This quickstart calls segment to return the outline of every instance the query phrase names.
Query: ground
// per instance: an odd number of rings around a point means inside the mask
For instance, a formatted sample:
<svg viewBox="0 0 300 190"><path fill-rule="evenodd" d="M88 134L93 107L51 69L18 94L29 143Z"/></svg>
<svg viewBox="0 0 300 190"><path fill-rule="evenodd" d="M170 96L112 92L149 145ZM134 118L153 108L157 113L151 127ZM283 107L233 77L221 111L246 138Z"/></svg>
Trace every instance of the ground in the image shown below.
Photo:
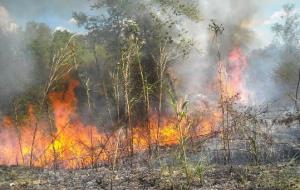
<svg viewBox="0 0 300 190"><path fill-rule="evenodd" d="M171 169L158 169L150 170L146 167L123 167L113 172L106 167L101 167L92 169L70 170L54 170L13 166L0 166L0 190L19 189L21 190L34 189L46 190L51 189L59 190L68 189L72 190L77 189L82 189L86 190L93 189L114 189L118 190L124 189L128 190L141 189L189 189L216 190L222 190L226 189L231 190L283 190L290 189L295 190L300 189L300 164L294 163L283 163L275 165L253 166L226 166L216 165L206 166L203 170L204 177L202 181L194 174L188 186L183 173L175 168Z"/></svg>

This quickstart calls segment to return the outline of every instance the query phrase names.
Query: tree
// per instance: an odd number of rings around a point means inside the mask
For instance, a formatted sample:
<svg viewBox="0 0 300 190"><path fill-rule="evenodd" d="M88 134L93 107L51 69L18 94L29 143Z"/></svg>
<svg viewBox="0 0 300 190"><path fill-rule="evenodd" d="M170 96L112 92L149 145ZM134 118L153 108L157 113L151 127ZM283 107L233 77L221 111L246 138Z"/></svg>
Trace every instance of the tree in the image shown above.
<svg viewBox="0 0 300 190"><path fill-rule="evenodd" d="M49 66L51 59L51 50L52 32L51 30L46 24L42 23L29 22L26 26L25 33L25 40L28 47L29 54L32 56L32 59L35 65L34 69L35 67L34 75L38 84L42 84L45 82Z"/></svg>
<svg viewBox="0 0 300 190"><path fill-rule="evenodd" d="M276 38L280 44L281 44L287 47L292 47L296 48L299 47L299 43L300 37L299 33L300 31L300 16L297 10L296 9L294 4L285 4L283 7L283 13L281 17L281 21L280 21L272 26L272 31L276 34Z"/></svg>
<svg viewBox="0 0 300 190"><path fill-rule="evenodd" d="M88 16L83 13L74 13L74 17L77 21L78 25L84 27L88 30L87 41L91 49L94 53L95 60L93 66L97 69L99 78L90 77L92 73L85 69L90 82L90 86L97 86L103 92L100 96L105 96L107 106L109 111L115 108L116 113L113 120L118 123L123 123L128 130L138 121L145 123L144 127L148 128L148 138L150 138L150 128L149 119L153 113L152 110L158 110L158 127L160 124L160 118L163 112L164 101L168 86L172 82L169 77L168 68L170 64L180 62L184 57L188 55L189 49L192 44L187 38L181 23L186 19L196 22L200 21L200 14L194 1L187 3L186 1L176 0L161 1L157 0L146 1L120 0L109 1L105 0L99 0L91 6L99 11L101 15ZM100 56L97 47L102 47L107 56ZM133 134L129 134L127 138L132 138ZM131 153L133 152L132 141L131 143Z"/></svg>
<svg viewBox="0 0 300 190"><path fill-rule="evenodd" d="M293 4L287 4L283 6L283 14L280 21L272 26L272 30L275 34L275 39L277 43L281 49L281 61L275 71L275 78L282 86L288 94L297 105L298 92L300 76L300 51L299 47L300 43L300 16L298 12Z"/></svg>

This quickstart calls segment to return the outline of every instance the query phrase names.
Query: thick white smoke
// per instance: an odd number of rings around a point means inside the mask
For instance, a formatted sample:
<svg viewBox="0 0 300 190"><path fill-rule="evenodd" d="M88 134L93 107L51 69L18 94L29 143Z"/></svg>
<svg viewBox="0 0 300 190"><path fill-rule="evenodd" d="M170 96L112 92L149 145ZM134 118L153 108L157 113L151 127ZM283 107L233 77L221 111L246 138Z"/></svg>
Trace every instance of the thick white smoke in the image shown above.
<svg viewBox="0 0 300 190"><path fill-rule="evenodd" d="M244 51L247 52L252 43L255 38L255 34L251 29L253 20L256 13L256 4L253 0L247 2L235 0L225 0L221 2L217 0L206 0L200 1L203 20L201 23L191 23L187 21L185 27L188 28L190 36L194 41L197 51L193 51L189 60L184 64L179 65L176 69L181 81L181 87L184 93L188 93L192 96L202 96L210 86L216 78L217 53L216 48L216 44L214 43L212 31L211 33L208 27L212 20L219 24L223 25L225 29L220 39L220 48L222 59L226 59L231 51L235 48L240 48Z"/></svg>
<svg viewBox="0 0 300 190"><path fill-rule="evenodd" d="M260 21L257 20L261 15L260 6L264 6L271 1L265 0L261 1L255 0L251 1L231 0L202 0L200 1L203 21L199 23L193 23L186 21L184 27L188 28L190 36L194 41L197 51L193 51L189 60L182 64L177 65L175 69L178 76L178 81L182 94L188 94L193 98L209 98L205 96L214 81L216 81L216 75L217 53L214 42L212 33L209 31L208 26L212 20L224 26L224 31L220 39L220 50L222 59L225 60L234 48L240 48L247 58L248 65L242 73L242 80L244 80L244 86L249 92L249 103L258 104L265 103L274 100L278 96L278 92L282 90L275 86L273 75L274 75L274 70L278 63L276 56L278 50L271 46L267 47L272 49L266 49L254 50L261 45L259 34L254 31Z"/></svg>
<svg viewBox="0 0 300 190"><path fill-rule="evenodd" d="M15 33L17 30L17 24L13 22L13 21L10 17L7 11L4 7L0 5L0 28L2 32L10 32Z"/></svg>
<svg viewBox="0 0 300 190"><path fill-rule="evenodd" d="M7 107L7 103L16 95L24 91L27 85L31 82L31 77L32 65L30 61L26 55L21 33L17 25L10 16L8 12L4 7L0 5L0 60L0 101L1 99L0 111Z"/></svg>

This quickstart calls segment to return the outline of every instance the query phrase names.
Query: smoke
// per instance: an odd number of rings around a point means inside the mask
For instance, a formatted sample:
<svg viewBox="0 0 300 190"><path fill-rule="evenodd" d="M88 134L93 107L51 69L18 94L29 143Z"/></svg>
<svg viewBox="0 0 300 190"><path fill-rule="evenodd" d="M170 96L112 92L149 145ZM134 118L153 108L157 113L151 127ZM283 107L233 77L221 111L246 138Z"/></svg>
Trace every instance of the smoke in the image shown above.
<svg viewBox="0 0 300 190"><path fill-rule="evenodd" d="M230 63L227 59L231 51L235 48L240 48L246 56L248 63L246 70L241 73L245 87L251 91L251 97L254 102L260 103L271 100L277 97L280 93L273 80L273 72L278 64L277 58L278 50L274 47L268 46L272 49L263 49L254 51L250 53L252 47L258 40L253 29L257 22L256 17L259 13L259 7L265 2L269 2L269 0L264 0L260 1L256 0L247 1L235 0L199 0L200 7L203 17L203 21L199 23L193 23L187 19L182 22L183 28L187 29L195 44L195 49L193 49L189 58L185 63L176 65L173 69L176 73L175 81L179 94L192 96L191 98L197 97L208 98L204 96L213 85L216 78L216 73L217 54L212 33L209 31L208 26L212 19L224 26L224 30L220 43L220 49L223 61ZM1 102L7 102L15 95L24 91L32 79L31 75L33 67L27 54L22 39L22 33L9 14L7 10L17 19L35 20L40 17L47 16L54 20L58 18L71 18L71 12L78 10L82 10L91 4L83 0L63 0L43 1L29 0L25 1L19 0L2 0L0 8L0 39L2 43L0 45L0 94ZM1 105L0 109L5 106Z"/></svg>
<svg viewBox="0 0 300 190"><path fill-rule="evenodd" d="M18 25L13 21L8 12L4 7L0 5L0 60L0 109L2 112L4 108L8 107L7 105L12 99L16 95L24 91L26 87L31 81L31 76L32 66L28 56L26 56L22 38L22 34L18 27Z"/></svg>
<svg viewBox="0 0 300 190"><path fill-rule="evenodd" d="M231 0L226 0L221 2L217 0L210 0L208 1L200 1L203 20L200 24L191 23L187 21L185 27L189 28L190 34L196 46L196 49L201 51L192 51L191 57L183 64L179 65L176 69L180 77L181 84L180 87L184 93L189 92L187 93L193 96L206 94L205 90L211 86L216 77L217 51L212 32L209 31L208 26L213 19L217 23L223 25L225 29L221 37L220 44L220 49L223 61L226 60L230 53L235 48L240 48L244 51L248 50L255 37L254 33L251 29L257 9L257 4L253 1L243 2L245 1Z"/></svg>
<svg viewBox="0 0 300 190"><path fill-rule="evenodd" d="M194 41L196 49L192 52L190 57L184 64L180 64L176 66L175 70L178 76L179 86L182 94L188 94L191 99L206 99L213 97L207 93L214 87L217 75L216 67L218 61L217 54L217 50L213 34L208 27L212 20L224 26L224 31L220 38L220 45L221 59L227 64L229 69L234 70L233 74L236 75L236 71L240 69L241 85L250 92L247 95L249 99L248 103L259 104L273 100L279 96L280 89L275 86L273 74L275 69L278 64L278 56L276 56L279 50L272 46L266 47L272 49L263 49L253 50L259 43L259 35L255 33L254 29L256 24L262 21L257 20L260 14L259 7L269 1L253 1L225 0L221 2L217 0L206 0L200 1L203 20L199 25L185 20L185 27L188 28L190 36ZM229 56L231 52L238 48L245 57L247 62L246 66L230 62ZM234 79L239 76L233 76ZM205 95L209 95L207 98Z"/></svg>
<svg viewBox="0 0 300 190"><path fill-rule="evenodd" d="M284 90L282 88L281 90L274 79L274 71L279 64L280 58L280 49L274 45L271 45L267 47L262 49L258 49L253 51L249 54L249 65L247 71L248 77L247 82L247 86L249 90L253 92L253 99L255 103L260 104L266 102L273 102L278 100Z"/></svg>
<svg viewBox="0 0 300 190"><path fill-rule="evenodd" d="M6 9L2 6L0 6L0 26L1 32L5 33L10 32L16 32L17 28L17 26L11 19Z"/></svg>

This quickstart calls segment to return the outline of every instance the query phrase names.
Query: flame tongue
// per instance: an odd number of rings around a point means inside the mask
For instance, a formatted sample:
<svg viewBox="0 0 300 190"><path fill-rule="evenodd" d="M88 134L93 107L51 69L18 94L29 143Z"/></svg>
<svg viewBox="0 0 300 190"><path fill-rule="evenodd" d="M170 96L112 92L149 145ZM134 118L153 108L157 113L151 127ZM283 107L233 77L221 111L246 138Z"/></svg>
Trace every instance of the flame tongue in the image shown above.
<svg viewBox="0 0 300 190"><path fill-rule="evenodd" d="M48 97L50 101L53 115L53 119L47 120L38 119L35 115L33 106L28 106L28 113L26 118L17 124L10 117L5 117L1 123L0 134L0 164L21 164L28 165L31 161L36 166L51 167L55 164L69 168L75 168L88 166L93 164L102 160L107 160L118 149L120 144L126 146L126 141L123 129L108 134L98 131L96 126L90 125L85 125L81 120L77 112L77 100L75 90L79 85L79 82L75 80L69 80L67 90L63 92L51 92ZM228 73L228 88L229 92L228 96L233 96L238 93L243 101L247 101L248 96L248 92L244 86L243 74L247 65L247 59L240 48L235 48L229 55L228 60L229 64ZM157 115L153 113L149 119L148 129L139 124L134 127L132 134L134 151L143 151L147 149L149 145L157 142ZM179 132L176 128L176 120L169 118L162 118L161 126L159 136L159 143L161 146L166 145L174 145L179 143ZM219 111L215 111L213 114L200 121L195 128L191 137L195 137L212 133L215 127L220 121Z"/></svg>
<svg viewBox="0 0 300 190"><path fill-rule="evenodd" d="M69 84L68 88L66 92L54 92L48 95L53 109L56 131L55 140L54 138L53 146L55 150L62 158L62 160L82 160L83 165L90 165L91 159L84 159L86 158L93 157L89 154L95 154L98 152L91 150L95 144L93 144L99 140L104 139L104 134L98 133L95 126L85 126L81 121L76 111L77 99L74 91L79 84L79 82L75 80L71 80ZM67 167L75 167L79 164L77 163L73 166L74 162L67 162Z"/></svg>
<svg viewBox="0 0 300 190"><path fill-rule="evenodd" d="M240 101L240 102L244 103L248 103L249 92L248 91L245 86L244 76L243 75L245 74L245 70L248 64L247 59L243 52L241 48L235 48L229 53L228 60L229 66L228 70L229 80L229 96L233 96L237 94L239 95Z"/></svg>
<svg viewBox="0 0 300 190"><path fill-rule="evenodd" d="M81 120L77 112L77 99L74 91L78 87L79 82L75 80L69 80L68 89L64 92L51 92L48 97L50 101L53 115L53 119L48 120L38 119L35 115L33 106L29 106L27 117L17 125L11 118L5 117L1 123L0 134L1 143L0 144L0 164L8 164L6 165L18 164L29 165L31 159L34 166L51 167L55 164L68 168L75 168L88 166L96 163L102 160L107 160L113 153L122 151L115 151L126 144L126 141L123 129L108 134L97 130L97 127L92 125L85 125ZM134 149L136 151L143 151L147 149L149 145L157 142L157 118L156 114L151 114L149 121L148 128L138 124L134 127L132 136ZM159 137L159 142L160 146L171 145L179 144L179 132L176 128L176 120L166 117L162 119ZM205 121L200 122L192 136L197 136L209 134L218 121L213 115Z"/></svg>
<svg viewBox="0 0 300 190"><path fill-rule="evenodd" d="M71 80L71 81L66 92L54 92L49 94L49 98L52 106L54 115L55 123L57 130L62 130L65 126L70 124L70 119L76 116L76 108L77 100L74 92L75 88L79 85L79 82L75 80Z"/></svg>

